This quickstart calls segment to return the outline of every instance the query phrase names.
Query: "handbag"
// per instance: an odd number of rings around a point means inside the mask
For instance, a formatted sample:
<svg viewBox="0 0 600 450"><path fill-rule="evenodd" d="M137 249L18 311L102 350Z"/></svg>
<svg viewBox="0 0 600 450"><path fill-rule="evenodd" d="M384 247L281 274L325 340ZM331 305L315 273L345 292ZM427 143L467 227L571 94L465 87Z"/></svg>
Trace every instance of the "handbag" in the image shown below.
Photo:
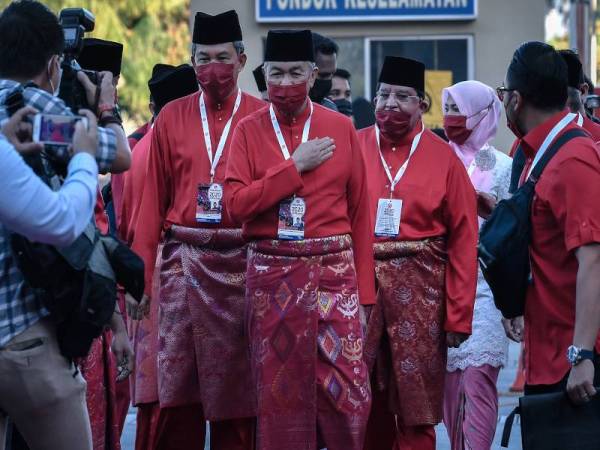
<svg viewBox="0 0 600 450"><path fill-rule="evenodd" d="M600 393L596 394L589 402L582 405L574 405L569 399L565 392L554 393L526 396L519 398L519 406L507 417L502 437L501 446L507 449L515 416L520 414L522 443L523 450L600 450Z"/></svg>
<svg viewBox="0 0 600 450"><path fill-rule="evenodd" d="M499 202L490 217L484 224L481 229L478 247L478 257L483 274L493 294L495 304L505 318L512 318L523 315L526 295L530 278L529 246L531 239L531 206L535 191L535 186L547 164L563 145L574 138L588 136L586 132L580 129L572 129L567 131L554 142L535 166L528 180L514 193L512 197Z"/></svg>

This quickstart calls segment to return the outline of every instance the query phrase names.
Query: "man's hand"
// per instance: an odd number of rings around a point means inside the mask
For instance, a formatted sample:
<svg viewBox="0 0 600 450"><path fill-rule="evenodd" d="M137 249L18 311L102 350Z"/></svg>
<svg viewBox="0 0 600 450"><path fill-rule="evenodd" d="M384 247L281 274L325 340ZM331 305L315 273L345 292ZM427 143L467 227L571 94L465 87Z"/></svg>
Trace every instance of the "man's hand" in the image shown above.
<svg viewBox="0 0 600 450"><path fill-rule="evenodd" d="M110 105L114 106L115 102L116 94L115 95L116 90L112 83L113 79L112 73L106 71L102 72L98 72L99 86L95 85L83 71L79 71L76 76L83 86L86 93L86 97L89 105L96 107L99 105ZM98 89L100 90L98 95Z"/></svg>
<svg viewBox="0 0 600 450"><path fill-rule="evenodd" d="M567 384L567 393L572 401L577 404L581 404L589 402L592 396L596 395L596 391L593 385L595 371L594 364L591 360L585 359L571 369Z"/></svg>
<svg viewBox="0 0 600 450"><path fill-rule="evenodd" d="M327 137L326 138L314 139L301 144L293 153L292 158L296 166L299 173L310 171L317 167L332 157L335 146L334 142L331 138Z"/></svg>
<svg viewBox="0 0 600 450"><path fill-rule="evenodd" d="M132 373L134 365L134 353L128 336L124 329L113 333L111 349L117 360L117 381L120 382L124 380Z"/></svg>
<svg viewBox="0 0 600 450"><path fill-rule="evenodd" d="M519 343L523 341L524 335L524 320L523 316L519 316L512 319L508 319L502 318L502 323L506 334L508 338L514 341Z"/></svg>
<svg viewBox="0 0 600 450"><path fill-rule="evenodd" d="M6 138L15 148L21 155L26 155L35 153L43 150L43 144L41 143L32 142L32 124L24 121L26 115L32 115L37 113L37 110L31 107L24 107L17 111L2 128L2 132Z"/></svg>
<svg viewBox="0 0 600 450"><path fill-rule="evenodd" d="M73 137L73 150L75 154L83 152L87 153L94 157L95 157L97 148L97 121L95 115L89 110L81 109L83 110L79 110L79 114L87 118L87 128L83 121L78 121L75 126L75 131Z"/></svg>
<svg viewBox="0 0 600 450"><path fill-rule="evenodd" d="M477 191L477 203L478 215L484 219L488 219L495 207L497 203L496 199L491 195L481 191Z"/></svg>
<svg viewBox="0 0 600 450"><path fill-rule="evenodd" d="M460 347L461 344L468 339L470 335L465 333L451 332L447 332L446 337L447 347L450 348L456 348Z"/></svg>
<svg viewBox="0 0 600 450"><path fill-rule="evenodd" d="M126 306L128 317L134 320L141 320L149 317L150 307L150 298L145 294L142 299L139 303L130 295L127 292L125 297L126 301Z"/></svg>

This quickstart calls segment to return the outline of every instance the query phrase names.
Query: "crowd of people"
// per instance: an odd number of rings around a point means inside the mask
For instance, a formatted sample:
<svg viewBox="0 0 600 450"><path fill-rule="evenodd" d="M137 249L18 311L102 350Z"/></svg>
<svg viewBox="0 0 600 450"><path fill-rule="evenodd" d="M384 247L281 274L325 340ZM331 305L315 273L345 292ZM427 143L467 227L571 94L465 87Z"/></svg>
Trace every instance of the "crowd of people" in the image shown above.
<svg viewBox="0 0 600 450"><path fill-rule="evenodd" d="M525 395L565 391L576 405L590 402L600 381L600 208L600 126L584 105L590 88L577 54L534 41L518 47L497 90L475 80L463 81L442 90L444 130L428 130L421 117L429 109L423 62L389 54L380 69L374 102L352 98L351 73L337 66L338 45L331 39L308 30L269 30L263 56L253 73L261 99L240 89L237 78L249 62L237 13L233 10L214 15L196 13L191 41L191 65L156 64L149 80L149 120L127 138L122 126L117 95L123 44L96 39L84 39L77 76L90 107L76 112L88 121L78 121L68 153L54 153L32 138L31 116L37 113L75 115L59 96L65 38L57 16L36 0L17 0L0 13L0 281L0 449L117 450L130 403L137 407L136 450L203 450L208 439L212 450L435 450L435 425L444 422L453 450L489 450L494 439L498 415L497 377L507 358L509 338L523 344ZM31 284L14 241L15 234L64 253L93 222L100 233L116 235L144 261L144 295L124 287L87 354L76 358L64 349L64 327L45 296ZM477 260L478 233L497 205L521 187L549 146L571 130L585 131L564 143L537 181L531 207L530 278L524 316L503 318ZM511 151L492 147L503 113L516 139ZM45 170L63 158L65 171L45 179L30 161L42 153ZM111 174L101 193L97 174ZM16 94L23 104L12 107Z"/></svg>

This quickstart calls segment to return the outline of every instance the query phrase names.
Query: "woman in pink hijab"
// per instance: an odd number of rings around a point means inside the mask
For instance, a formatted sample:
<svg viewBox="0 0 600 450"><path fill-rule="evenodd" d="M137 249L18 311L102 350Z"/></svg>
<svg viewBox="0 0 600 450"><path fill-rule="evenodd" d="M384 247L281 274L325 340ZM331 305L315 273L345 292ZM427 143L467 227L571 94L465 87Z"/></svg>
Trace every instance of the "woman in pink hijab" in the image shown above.
<svg viewBox="0 0 600 450"><path fill-rule="evenodd" d="M497 422L498 408L498 398L496 384L500 368L504 366L508 349L508 342L501 321L502 316L495 307L492 293L479 270L472 336L457 349L449 349L445 390L444 421L450 437L452 450L489 450L493 442ZM480 225L484 222L496 202L508 196L511 168L511 159L490 145L490 141L495 137L501 112L501 105L493 89L477 81L465 81L444 89L442 95L442 103L444 110L444 128L451 145L463 163L478 194Z"/></svg>

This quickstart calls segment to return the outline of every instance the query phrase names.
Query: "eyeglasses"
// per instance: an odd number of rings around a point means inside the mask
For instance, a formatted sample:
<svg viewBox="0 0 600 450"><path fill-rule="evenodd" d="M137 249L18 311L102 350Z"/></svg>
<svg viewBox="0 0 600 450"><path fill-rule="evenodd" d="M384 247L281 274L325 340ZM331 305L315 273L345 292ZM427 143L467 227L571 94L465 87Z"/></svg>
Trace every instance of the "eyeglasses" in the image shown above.
<svg viewBox="0 0 600 450"><path fill-rule="evenodd" d="M504 99L505 93L514 91L517 89L509 89L502 85L502 86L496 88L496 92L498 97L500 101L504 101Z"/></svg>
<svg viewBox="0 0 600 450"><path fill-rule="evenodd" d="M378 92L377 94L383 101L387 101L392 96L400 103L406 104L410 103L414 101L419 101L421 98L418 96L402 94L403 93L383 92Z"/></svg>

